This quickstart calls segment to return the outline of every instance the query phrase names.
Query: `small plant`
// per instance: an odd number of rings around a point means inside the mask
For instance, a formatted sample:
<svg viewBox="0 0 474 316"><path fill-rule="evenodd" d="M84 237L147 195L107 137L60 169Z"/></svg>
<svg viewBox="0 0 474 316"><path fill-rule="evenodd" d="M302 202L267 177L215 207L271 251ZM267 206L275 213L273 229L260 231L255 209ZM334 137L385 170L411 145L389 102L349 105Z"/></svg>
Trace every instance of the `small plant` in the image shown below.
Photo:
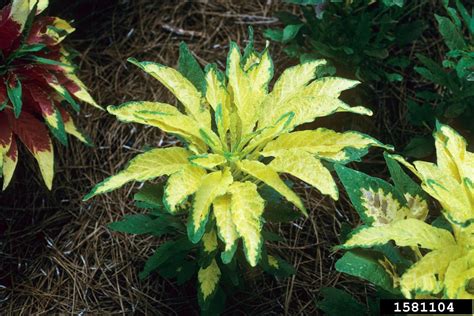
<svg viewBox="0 0 474 316"><path fill-rule="evenodd" d="M84 85L75 74L76 68L72 61L73 54L61 45L62 39L75 30L65 21L56 17L37 17L48 5L48 1L15 0L0 10L0 168L3 179L3 190L7 187L13 175L18 159L17 141L21 142L33 155L38 162L40 170L47 187L51 190L54 172L54 159L53 146L46 126L62 144L67 145L67 133L88 144L89 139L77 129L70 115L66 110L65 103L69 103L74 110L80 111L76 99L99 107L86 90Z"/></svg>
<svg viewBox="0 0 474 316"><path fill-rule="evenodd" d="M338 99L341 92L356 85L356 81L320 76L325 62L321 60L311 61L285 70L270 92L269 85L273 75L273 64L267 47L261 54L253 48L252 31L251 38L242 56L237 45L232 42L228 56L226 73L221 72L215 64L208 65L204 72L184 43L180 48L179 70L151 62L129 61L157 79L177 97L182 107L157 102L139 101L108 107L108 111L123 121L150 125L177 136L185 146L152 149L134 158L124 170L98 184L84 199L116 189L131 181L147 181L163 176L169 176L161 194L158 190L150 192L160 206L160 212L176 215L189 214L186 226L187 238L182 237L179 245L160 247L145 265L147 271L163 266L163 261L155 262L164 253L171 258L168 251L179 251L185 258L191 249L198 248L197 273L200 306L204 311L209 309L216 294L221 300L220 284L234 275L228 271L247 265L254 267L259 264L268 271L277 270L284 265L281 260L266 255L262 231L265 221L275 217L272 208L280 212L287 208L280 201L285 199L296 206L302 214L308 215L303 202L280 177L279 173L289 174L306 182L334 199L338 199L338 190L327 166L335 162L345 163L360 159L371 146L388 147L366 135L351 131L340 133L326 129L292 131L298 126L336 112L349 112L370 115L371 111L363 107L351 107ZM149 229L152 234L161 229L161 224ZM243 253L237 252L240 238L243 243Z"/></svg>
<svg viewBox="0 0 474 316"><path fill-rule="evenodd" d="M447 122L455 121L461 127L474 132L474 127L472 123L474 119L474 15L470 14L460 1L456 0L456 9L449 6L449 1L444 1L444 6L450 17L435 15L439 31L447 47L448 51L442 63L431 59L425 55L417 54L418 59L422 65L414 69L426 80L435 86L436 90L431 89L420 91L416 94L417 100L408 100L409 120L415 125L421 126L426 125L433 127L437 119ZM428 140L430 136L416 136L409 147L425 147L426 149L410 155L416 158L427 156L432 153L432 143Z"/></svg>
<svg viewBox="0 0 474 316"><path fill-rule="evenodd" d="M288 12L281 12L276 15L285 26L283 29L267 29L265 35L270 39L285 44L285 52L292 57L298 57L303 60L315 58L324 58L332 62L338 71L348 72L363 82L383 81L401 81L402 77L399 71L409 65L409 59L395 54L390 54L393 50L401 48L410 43L420 36L425 27L422 21L414 21L402 22L413 4L408 4L404 7L403 1L373 1L365 0L343 1L326 1L286 0L291 3L300 4L303 15L303 19Z"/></svg>
<svg viewBox="0 0 474 316"><path fill-rule="evenodd" d="M395 293L399 291L407 298L420 298L425 297L454 299L458 298L473 299L474 295L473 281L474 257L474 154L466 150L466 141L452 129L445 125L439 125L434 135L438 164L421 161L416 161L412 165L399 156L386 157L395 187L384 181L341 166L335 167L347 191L352 202L365 224L354 231L340 248L350 250L336 264L337 270L367 279L380 287ZM428 205L426 193L436 199L442 207L442 216L427 224ZM400 162L411 170L421 181L421 188L406 175L396 161Z"/></svg>

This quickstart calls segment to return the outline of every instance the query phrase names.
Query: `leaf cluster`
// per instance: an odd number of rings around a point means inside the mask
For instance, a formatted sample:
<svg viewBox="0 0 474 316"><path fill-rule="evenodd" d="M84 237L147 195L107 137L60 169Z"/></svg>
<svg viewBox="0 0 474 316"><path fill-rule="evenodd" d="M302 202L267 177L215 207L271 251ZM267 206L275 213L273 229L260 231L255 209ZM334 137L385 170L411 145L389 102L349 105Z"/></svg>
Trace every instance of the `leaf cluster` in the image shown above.
<svg viewBox="0 0 474 316"><path fill-rule="evenodd" d="M461 123L463 128L473 131L474 107L474 13L469 13L460 0L455 0L455 7L449 6L449 1L442 1L448 16L435 15L438 29L447 48L444 60L438 61L421 54L416 54L421 66L415 67L415 71L427 81L437 87L436 90L430 89L418 91L416 95L417 100L408 100L409 120L415 125L425 125L434 126L436 119L447 121L456 120Z"/></svg>
<svg viewBox="0 0 474 316"><path fill-rule="evenodd" d="M384 81L401 81L402 77L399 72L410 64L409 58L396 56L392 52L409 44L420 36L426 26L421 20L407 21L407 14L415 4L411 2L405 5L403 1L373 1L365 0L343 1L305 1L293 0L288 2L301 5L302 18L288 12L278 12L277 17L285 25L283 29L269 29L265 31L266 38L285 44L285 51L289 56L298 57L303 60L318 58L326 58L336 66L337 71L346 71L365 82Z"/></svg>

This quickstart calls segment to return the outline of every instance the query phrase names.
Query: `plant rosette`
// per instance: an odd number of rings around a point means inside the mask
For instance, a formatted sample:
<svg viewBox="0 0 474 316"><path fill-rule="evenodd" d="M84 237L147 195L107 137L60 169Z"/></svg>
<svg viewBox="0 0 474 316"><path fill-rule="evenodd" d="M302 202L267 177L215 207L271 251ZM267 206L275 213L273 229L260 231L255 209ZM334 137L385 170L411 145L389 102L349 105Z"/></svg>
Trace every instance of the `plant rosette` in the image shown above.
<svg viewBox="0 0 474 316"><path fill-rule="evenodd" d="M54 158L53 145L48 131L63 144L67 146L67 134L70 134L86 144L90 144L88 137L78 130L66 107L68 103L74 111L79 111L78 100L100 108L87 91L84 85L75 75L76 67L72 61L74 54L62 46L63 39L74 30L68 22L59 18L39 15L48 5L48 1L15 0L0 10L0 169L3 180L3 190L7 187L11 180L18 161L18 140L28 149L38 162L42 176L47 187L51 190L54 174Z"/></svg>
<svg viewBox="0 0 474 316"><path fill-rule="evenodd" d="M294 205L306 217L307 211L300 197L281 179L279 174L289 174L315 187L322 193L338 199L338 190L327 166L335 162L344 163L360 159L371 146L389 148L373 138L361 133L350 131L342 133L322 128L314 130L293 130L298 126L337 112L350 112L369 116L372 111L360 106L352 107L339 100L339 93L356 85L356 81L321 76L325 60L315 60L286 69L270 90L269 84L273 76L273 63L267 46L262 53L254 50L252 30L250 30L250 40L242 55L237 45L231 42L225 74L214 64L210 64L203 71L185 44L180 46L179 70L152 62L129 61L159 81L173 93L180 102L178 107L163 103L146 101L130 102L117 106L109 106L108 111L124 122L133 122L156 127L179 138L184 146L151 149L133 159L124 170L98 184L84 199L114 190L131 181L147 181L163 176L168 176L161 198L163 209L169 214L187 214L187 236L191 245L199 245L206 260L200 260L197 274L200 306L205 311L218 291L220 280L226 278L226 272L233 263L241 239L244 258L252 268L260 263L278 267L278 260L264 256L264 238L262 232L266 217L272 216L267 207L275 206L275 196Z"/></svg>

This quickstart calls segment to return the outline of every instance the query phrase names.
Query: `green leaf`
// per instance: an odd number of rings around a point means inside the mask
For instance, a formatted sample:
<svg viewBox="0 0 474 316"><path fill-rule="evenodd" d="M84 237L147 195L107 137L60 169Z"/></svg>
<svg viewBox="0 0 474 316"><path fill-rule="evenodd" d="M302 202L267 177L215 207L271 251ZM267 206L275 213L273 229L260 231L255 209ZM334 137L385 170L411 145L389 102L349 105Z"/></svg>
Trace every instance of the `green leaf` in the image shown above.
<svg viewBox="0 0 474 316"><path fill-rule="evenodd" d="M268 273L276 277L286 278L291 276L295 274L296 270L291 264L279 257L266 254L266 251L262 251L262 259L260 263L259 263L263 270Z"/></svg>
<svg viewBox="0 0 474 316"><path fill-rule="evenodd" d="M264 29L263 35L267 38L273 41L280 42L282 42L283 34L283 30L277 29L266 29L265 31Z"/></svg>
<svg viewBox="0 0 474 316"><path fill-rule="evenodd" d="M368 315L367 307L360 303L348 293L342 290L334 288L322 288L321 291L322 300L316 302L316 306L324 312L328 316L335 316L346 315L349 310L352 316L363 316Z"/></svg>
<svg viewBox="0 0 474 316"><path fill-rule="evenodd" d="M12 86L11 83L6 82L7 92L8 96L13 106L14 110L15 117L18 118L20 115L22 107L22 87L20 79L16 79L14 83L16 85Z"/></svg>
<svg viewBox="0 0 474 316"><path fill-rule="evenodd" d="M152 208L161 210L164 209L163 200L163 194L164 188L163 183L155 184L145 183L141 189L134 195L134 200L139 202L143 202Z"/></svg>
<svg viewBox="0 0 474 316"><path fill-rule="evenodd" d="M382 0L382 2L385 6L389 7L394 6L403 7L404 5L404 0Z"/></svg>
<svg viewBox="0 0 474 316"><path fill-rule="evenodd" d="M444 216L440 215L430 224L435 227L444 229L452 233L453 231L453 229L451 225L447 219Z"/></svg>
<svg viewBox="0 0 474 316"><path fill-rule="evenodd" d="M184 42L181 42L179 48L178 71L185 77L204 95L206 90L206 84L205 75L201 67L192 53Z"/></svg>
<svg viewBox="0 0 474 316"><path fill-rule="evenodd" d="M393 287L393 282L391 277L385 270L382 265L380 265L376 259L361 251L350 251L345 253L343 257L337 261L335 266L337 271L361 278L390 292L397 292Z"/></svg>
<svg viewBox="0 0 474 316"><path fill-rule="evenodd" d="M153 271L157 269L170 258L181 252L187 252L195 246L185 237L174 241L169 241L162 244L155 252L146 262L143 271L139 275L140 279L144 279L150 275Z"/></svg>
<svg viewBox="0 0 474 316"><path fill-rule="evenodd" d="M193 261L185 261L185 263L181 265L178 269L177 282L178 285L181 285L185 283L191 279L197 272L197 268L198 268L197 264Z"/></svg>
<svg viewBox="0 0 474 316"><path fill-rule="evenodd" d="M65 100L68 104L70 104L74 111L76 111L78 114L80 111L80 106L74 98L69 92L68 90L61 86L56 90Z"/></svg>
<svg viewBox="0 0 474 316"><path fill-rule="evenodd" d="M393 182L398 190L403 193L409 193L413 196L417 195L427 199L427 196L419 185L406 174L397 161L392 158L385 151L384 157L390 173Z"/></svg>
<svg viewBox="0 0 474 316"><path fill-rule="evenodd" d="M465 23L468 27L469 30L471 34L474 34L474 11L471 16L460 0L456 0L455 2L458 10Z"/></svg>
<svg viewBox="0 0 474 316"><path fill-rule="evenodd" d="M51 65L60 66L73 70L73 66L54 60L41 57L32 55L33 56L29 56L28 59L38 63L41 64Z"/></svg>
<svg viewBox="0 0 474 316"><path fill-rule="evenodd" d="M414 67L415 71L417 72L426 79L430 81L447 87L451 87L449 76L446 72L443 67L431 59L421 54L416 54L416 56L425 67Z"/></svg>
<svg viewBox="0 0 474 316"><path fill-rule="evenodd" d="M291 203L290 203L281 195L275 190L266 185L259 189L259 193L266 202L263 216L265 220L270 222L277 223L291 222L296 220L300 218L301 216L300 212L296 211ZM286 182L289 187L293 187L291 183Z"/></svg>
<svg viewBox="0 0 474 316"><path fill-rule="evenodd" d="M436 118L435 111L430 104L419 104L412 100L407 100L408 114L408 118L411 124L418 126L423 126L427 123L434 123ZM431 97L430 95L426 95L427 97Z"/></svg>
<svg viewBox="0 0 474 316"><path fill-rule="evenodd" d="M438 27L439 31L443 37L445 42L449 49L454 50L459 49L463 49L467 46L460 31L456 27L452 21L448 18L440 16L435 14L435 17L438 23Z"/></svg>
<svg viewBox="0 0 474 316"><path fill-rule="evenodd" d="M184 226L173 217L164 214L157 218L153 218L147 215L139 214L133 215L125 215L121 221L111 223L107 226L113 231L135 234L151 234L155 236L160 236L167 233L171 233L179 230L184 231Z"/></svg>
<svg viewBox="0 0 474 316"><path fill-rule="evenodd" d="M283 30L281 42L286 43L290 41L296 37L303 24L298 24L294 25L287 25Z"/></svg>
<svg viewBox="0 0 474 316"><path fill-rule="evenodd" d="M275 29L266 29L264 32L264 36L274 41L280 42L283 43L287 43L293 39L297 36L299 31L304 25L305 24L297 24L293 25L287 25L283 30Z"/></svg>
<svg viewBox="0 0 474 316"><path fill-rule="evenodd" d="M414 136L406 146L403 150L403 155L414 158L419 159L427 157L434 153L434 139L430 136Z"/></svg>

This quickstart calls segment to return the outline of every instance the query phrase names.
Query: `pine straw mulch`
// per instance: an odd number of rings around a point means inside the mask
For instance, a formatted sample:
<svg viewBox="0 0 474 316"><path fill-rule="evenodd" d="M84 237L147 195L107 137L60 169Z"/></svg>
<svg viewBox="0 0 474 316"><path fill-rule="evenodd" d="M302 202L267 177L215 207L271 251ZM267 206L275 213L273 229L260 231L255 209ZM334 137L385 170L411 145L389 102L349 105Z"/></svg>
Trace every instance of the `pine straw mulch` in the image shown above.
<svg viewBox="0 0 474 316"><path fill-rule="evenodd" d="M140 212L133 206L132 197L138 185L128 185L121 189L86 202L80 200L94 184L115 173L146 146L167 146L175 142L156 129L121 123L107 113L84 107L77 122L95 141L96 147L88 148L73 140L68 148L56 147L56 177L53 191L48 193L37 176L37 168L28 155L23 153L15 179L7 191L0 195L0 315L72 314L126 314L189 315L198 314L194 283L181 287L155 275L144 281L138 280L138 273L146 260L163 240L157 238L111 233L106 227L107 223L120 219L123 215ZM166 0L100 1L88 0L70 4L55 4L50 10L58 16L76 19L77 31L67 43L82 53L80 77L85 81L100 105L117 104L132 100L156 100L172 103L176 102L161 85L125 61L132 56L140 60L150 60L176 66L179 41L185 40L203 64L216 61L224 68L229 40L233 40L243 46L247 37L247 26L252 25L255 29L257 48L263 49L265 41L261 36L263 29L276 25L272 13L284 6L276 1L268 0L252 1L224 0L187 2ZM314 302L322 287L338 285L363 299L371 288L334 270L334 263L339 255L332 252L331 247L337 244L342 221L355 227L359 222L343 193L338 203L320 195L317 191L297 182L297 189L305 200L310 216L290 224L273 227L285 240L271 245L269 249L295 265L297 274L290 279L276 279L249 271L249 284L246 290L228 299L226 314L299 314L318 315ZM378 130L392 128L403 116L402 112L393 114L393 110L378 113L372 134L390 142L399 141L398 136L380 134ZM272 44L272 54L278 72L295 62L286 58L277 45ZM383 171L379 152L367 160L378 170ZM367 128L363 121L348 121L342 118L326 123L330 125L340 122ZM387 93L389 98L406 94L403 86Z"/></svg>

